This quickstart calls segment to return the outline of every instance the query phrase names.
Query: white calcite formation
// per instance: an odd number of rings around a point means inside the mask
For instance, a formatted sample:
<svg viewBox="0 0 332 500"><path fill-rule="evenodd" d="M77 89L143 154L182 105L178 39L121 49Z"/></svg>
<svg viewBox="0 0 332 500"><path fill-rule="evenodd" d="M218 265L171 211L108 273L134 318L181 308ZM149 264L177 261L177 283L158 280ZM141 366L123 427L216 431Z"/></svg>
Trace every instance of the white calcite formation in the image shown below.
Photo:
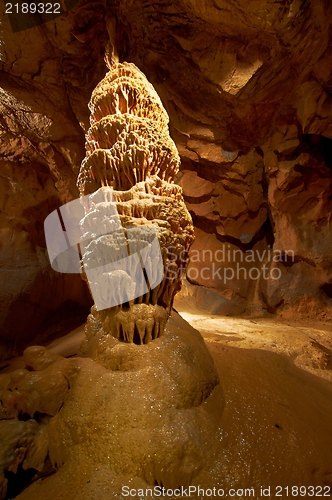
<svg viewBox="0 0 332 500"><path fill-rule="evenodd" d="M88 321L86 330L88 343L100 328L121 341L144 344L161 336L168 318L176 292L180 289L181 275L187 264L189 248L193 241L193 227L190 215L183 201L182 189L173 182L179 168L179 156L168 130L168 116L157 94L145 77L132 63L113 64L110 71L93 92L89 105L91 126L86 135L86 157L82 163L78 179L78 186L86 214L81 224L85 238L91 242L82 247L83 276L87 278L95 303ZM144 250L148 258L143 263L141 258L127 259L129 245L133 255L137 250ZM138 277L143 267L148 283ZM160 265L163 276L157 276ZM160 263L158 257L160 251Z"/></svg>

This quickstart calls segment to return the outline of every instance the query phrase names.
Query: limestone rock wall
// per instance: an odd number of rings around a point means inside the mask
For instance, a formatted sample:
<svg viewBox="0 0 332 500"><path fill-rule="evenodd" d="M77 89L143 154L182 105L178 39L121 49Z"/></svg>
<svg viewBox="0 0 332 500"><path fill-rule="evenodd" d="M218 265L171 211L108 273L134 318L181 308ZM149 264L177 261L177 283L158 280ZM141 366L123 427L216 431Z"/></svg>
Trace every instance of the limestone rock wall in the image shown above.
<svg viewBox="0 0 332 500"><path fill-rule="evenodd" d="M50 325L63 320L69 321L73 312L78 312L82 322L92 303L88 290L78 275L63 275L52 271L46 251L44 232L44 220L50 212L78 196L76 184L80 161L84 154L84 133L82 127L88 127L88 110L86 104L93 88L105 73L103 58L106 28L98 20L102 14L99 9L83 8L74 18L72 14L29 30L13 33L3 4L1 10L0 141L0 232L1 236L0 255L0 359L19 353L30 341L43 333ZM86 24L93 14L94 21L90 33L90 43L85 45L75 37L81 29L82 18Z"/></svg>
<svg viewBox="0 0 332 500"><path fill-rule="evenodd" d="M163 8L142 2L121 4L118 25L118 36L127 41L119 46L120 54L142 67L155 86L170 116L171 132L180 153L182 165L178 181L184 190L184 196L196 228L196 240L191 250L192 259L188 275L191 282L216 288L227 298L246 304L249 310L263 309L277 314L331 318L331 186L331 57L330 4L322 1L272 3L267 1L251 2L226 0L219 2L190 0L163 4ZM163 22L158 19L162 10Z"/></svg>

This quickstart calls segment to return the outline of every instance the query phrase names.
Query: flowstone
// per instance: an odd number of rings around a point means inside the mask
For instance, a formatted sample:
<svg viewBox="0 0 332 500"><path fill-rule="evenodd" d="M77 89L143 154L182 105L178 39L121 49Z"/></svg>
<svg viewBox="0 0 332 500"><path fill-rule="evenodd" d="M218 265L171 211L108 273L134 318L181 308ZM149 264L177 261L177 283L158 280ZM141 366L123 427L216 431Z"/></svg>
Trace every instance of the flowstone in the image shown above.
<svg viewBox="0 0 332 500"><path fill-rule="evenodd" d="M41 500L47 498L58 500L93 498L101 500L120 496L122 485L162 485L168 488L188 486L201 471L208 468L214 457L218 443L216 437L223 407L223 399L217 374L211 357L200 334L184 321L177 313L173 312L161 337L145 345L127 344L115 339L111 334L101 337L98 361L80 357L68 359L53 355L43 348L29 348L25 353L25 359L29 361L29 370L19 370L0 377L1 384L8 387L2 391L3 409L11 419L2 421L0 430L3 440L1 463L3 470L16 472L20 464L24 469L31 468L42 471L47 457L58 472L47 478L34 483L17 497L21 500ZM1 498L5 498L6 480L3 475ZM24 414L26 421L20 420Z"/></svg>

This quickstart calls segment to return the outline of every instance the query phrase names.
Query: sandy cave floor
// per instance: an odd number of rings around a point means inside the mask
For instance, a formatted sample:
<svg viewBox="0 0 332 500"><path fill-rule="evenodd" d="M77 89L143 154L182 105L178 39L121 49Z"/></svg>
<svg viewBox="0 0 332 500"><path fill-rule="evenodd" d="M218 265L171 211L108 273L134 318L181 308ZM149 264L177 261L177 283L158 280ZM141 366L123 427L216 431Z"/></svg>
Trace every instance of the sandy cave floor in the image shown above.
<svg viewBox="0 0 332 500"><path fill-rule="evenodd" d="M332 325L327 323L305 323L285 321L275 318L237 318L197 313L180 311L181 316L202 334L218 370L226 403L221 417L220 434L216 437L220 442L219 452L213 468L200 473L193 484L206 488L224 488L225 492L232 488L236 489L254 488L255 498L261 498L260 487L271 487L271 497L287 498L285 487L298 486L322 486L323 490L314 490L324 496L332 485ZM52 342L48 347L52 351L67 357L75 356L84 335L83 326ZM16 358L7 363L1 374L24 365L22 358ZM250 493L239 491L237 498L246 498Z"/></svg>
<svg viewBox="0 0 332 500"><path fill-rule="evenodd" d="M318 485L327 487L320 494L328 492L328 486L332 487L332 374L331 356L332 342L332 324L312 324L284 321L274 318L231 318L181 312L182 316L195 328L201 332L213 357L218 370L226 402L221 421L220 452L215 468L205 478L206 487L211 487L216 483L226 488L254 488L256 497L261 499L260 486L271 487L271 498L278 493L287 499L285 486ZM277 488L278 484L285 489Z"/></svg>

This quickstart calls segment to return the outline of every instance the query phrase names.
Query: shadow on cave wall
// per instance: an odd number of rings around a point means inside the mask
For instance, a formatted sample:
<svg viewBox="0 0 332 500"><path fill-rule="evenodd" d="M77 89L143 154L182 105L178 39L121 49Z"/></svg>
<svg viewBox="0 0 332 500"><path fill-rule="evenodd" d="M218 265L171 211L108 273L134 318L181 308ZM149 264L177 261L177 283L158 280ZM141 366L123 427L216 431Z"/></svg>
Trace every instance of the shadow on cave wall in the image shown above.
<svg viewBox="0 0 332 500"><path fill-rule="evenodd" d="M1 349L2 359L14 355L18 355L28 345L35 343L37 338L42 339L44 343L54 339L58 335L64 334L85 322L93 302L87 286L79 274L66 274L58 273L51 268L46 248L44 229L44 220L51 212L62 205L58 197L54 196L39 204L28 208L23 211L23 216L26 221L25 225L16 229L28 234L26 240L31 248L24 247L20 250L25 252L21 268L15 270L15 280L20 281L19 272L23 284L19 294L9 305L1 330Z"/></svg>

